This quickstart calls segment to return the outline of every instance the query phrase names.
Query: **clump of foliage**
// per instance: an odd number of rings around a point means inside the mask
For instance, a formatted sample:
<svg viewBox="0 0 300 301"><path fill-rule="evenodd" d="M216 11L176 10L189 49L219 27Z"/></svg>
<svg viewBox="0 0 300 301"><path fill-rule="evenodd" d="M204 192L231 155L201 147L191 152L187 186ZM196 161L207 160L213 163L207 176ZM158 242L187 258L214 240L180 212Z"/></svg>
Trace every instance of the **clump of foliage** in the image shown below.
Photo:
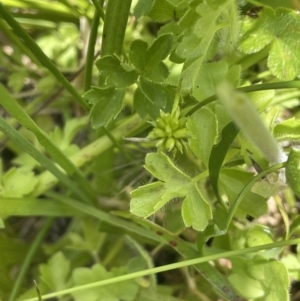
<svg viewBox="0 0 300 301"><path fill-rule="evenodd" d="M34 301L55 298L61 300L104 301L256 300L281 301L297 299L300 276L299 230L300 172L300 151L297 145L300 138L299 90L300 62L300 21L297 1L187 0L77 0L38 1L4 0L0 4L1 49L0 88L0 142L2 154L0 163L0 300Z"/></svg>

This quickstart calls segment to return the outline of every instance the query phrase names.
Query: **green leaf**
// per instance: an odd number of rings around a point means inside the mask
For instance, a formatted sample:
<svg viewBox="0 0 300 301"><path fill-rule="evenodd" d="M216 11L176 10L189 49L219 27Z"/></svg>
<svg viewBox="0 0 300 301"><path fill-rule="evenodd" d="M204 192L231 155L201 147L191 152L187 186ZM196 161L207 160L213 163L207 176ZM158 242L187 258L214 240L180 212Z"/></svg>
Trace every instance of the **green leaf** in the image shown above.
<svg viewBox="0 0 300 301"><path fill-rule="evenodd" d="M125 88L132 85L137 79L138 75L136 71L131 68L127 65L121 63L117 56L113 55L106 55L97 60L96 65L99 70L100 76L104 78L106 85L118 88Z"/></svg>
<svg viewBox="0 0 300 301"><path fill-rule="evenodd" d="M191 178L185 174L173 164L169 157L162 153L152 153L147 155L145 168L155 177L161 181L142 186L132 192L132 199L130 205L131 212L139 216L144 217L152 215L172 199L178 197L183 197L182 215L186 226L192 226L195 230L202 231L204 230L212 216L210 205L205 201L195 183L193 183Z"/></svg>
<svg viewBox="0 0 300 301"><path fill-rule="evenodd" d="M210 206L209 207L207 203L202 196L198 187L195 185L191 187L189 192L184 199L182 205L182 215L185 226L193 228L198 231L203 231L207 226L209 221L212 217L212 214Z"/></svg>
<svg viewBox="0 0 300 301"><path fill-rule="evenodd" d="M187 124L188 129L191 133L191 137L189 140L189 144L194 154L203 162L206 167L208 166L209 159L212 149L212 148L216 141L218 133L218 125L216 117L210 109L204 107L197 111L188 119Z"/></svg>
<svg viewBox="0 0 300 301"><path fill-rule="evenodd" d="M145 61L146 63L145 68L147 71L152 69L153 67L157 65L168 56L172 48L173 42L173 35L171 34L164 34L160 36L149 46L149 47L146 52L145 57Z"/></svg>
<svg viewBox="0 0 300 301"><path fill-rule="evenodd" d="M234 169L222 169L220 176L220 183L227 196L230 203L232 204L238 196L241 191L253 177L253 174L242 170ZM268 209L266 198L263 197L250 191L248 191L245 196L241 203L236 211L236 215L240 218L245 218L248 214L254 217L258 217L266 213Z"/></svg>
<svg viewBox="0 0 300 301"><path fill-rule="evenodd" d="M153 21L160 22L165 22L173 19L174 17L174 12L175 8L169 1L165 0L154 0L151 10L148 14L148 15Z"/></svg>
<svg viewBox="0 0 300 301"><path fill-rule="evenodd" d="M94 87L91 90L84 94L84 99L88 99L93 105L90 115L92 126L96 129L103 126L107 126L109 122L119 114L123 106L123 99L125 94L125 90L123 89L106 88L106 89Z"/></svg>
<svg viewBox="0 0 300 301"><path fill-rule="evenodd" d="M214 145L211 151L208 164L209 175L212 187L215 194L218 200L221 201L221 198L219 192L218 183L220 171L224 160L230 146L234 140L236 136L239 131L233 122L228 123L222 130L221 139L218 144Z"/></svg>
<svg viewBox="0 0 300 301"><path fill-rule="evenodd" d="M135 91L133 100L133 104L136 111L137 111L139 115L142 119L146 117L148 114L154 121L159 115L159 107L156 106L143 92L139 87Z"/></svg>
<svg viewBox="0 0 300 301"><path fill-rule="evenodd" d="M61 290L67 287L67 283L68 277L70 273L70 263L65 257L62 252L57 252L50 258L47 264L43 264L39 267L42 280L47 284L49 288L55 291Z"/></svg>
<svg viewBox="0 0 300 301"><path fill-rule="evenodd" d="M216 62L204 64L200 69L195 82L195 88L193 92L193 96L200 101L206 98L216 94L216 89L218 85L223 81L227 79L230 83L236 87L238 86L240 77L240 71L241 71L239 66L233 66L229 69L227 63L223 61L219 61L221 62Z"/></svg>
<svg viewBox="0 0 300 301"><path fill-rule="evenodd" d="M214 45L218 40L216 36L220 29L229 25L232 19L231 13L226 13L224 12L231 9L232 1L224 1L215 7L210 5L206 2L202 3L195 7L191 7L186 13L184 17L180 20L179 24L183 29L183 37L176 50L176 54L180 57L186 59L183 67L181 76L183 79L182 86L183 90L192 90L197 86L196 82L198 74L204 62L209 59L210 51ZM228 36L225 40L233 43L232 39Z"/></svg>
<svg viewBox="0 0 300 301"><path fill-rule="evenodd" d="M147 98L150 103L154 103L157 108L162 110L165 112L171 111L171 110L175 95L175 89L172 87L152 82L142 77L140 79L140 88L142 92ZM148 105L151 107L151 104Z"/></svg>
<svg viewBox="0 0 300 301"><path fill-rule="evenodd" d="M145 68L145 54L147 50L148 46L149 45L145 42L141 40L135 40L131 43L130 47L129 56L131 63L135 66L138 71L143 72Z"/></svg>
<svg viewBox="0 0 300 301"><path fill-rule="evenodd" d="M1 190L0 189L0 194L4 197L21 197L32 192L37 184L38 183L38 179L31 170L29 170L26 168L11 168L3 177L2 182L3 186Z"/></svg>
<svg viewBox="0 0 300 301"><path fill-rule="evenodd" d="M276 125L275 126L273 130L273 134L275 137L277 141L292 140L299 140L300 138L300 119L295 119L294 117L283 121Z"/></svg>
<svg viewBox="0 0 300 301"><path fill-rule="evenodd" d="M248 299L258 298L262 298L267 301L285 301L289 300L288 288L289 286L289 277L286 268L283 263L273 260L267 260L259 256L255 256L252 260L241 258L236 258L232 259L233 267L233 273L229 276L229 280L241 296Z"/></svg>
<svg viewBox="0 0 300 301"><path fill-rule="evenodd" d="M149 13L151 9L153 2L153 0L139 0L136 4L133 11L133 14L137 19Z"/></svg>
<svg viewBox="0 0 300 301"><path fill-rule="evenodd" d="M289 154L287 163L286 164L286 178L289 185L294 192L299 198L300 196L300 150L296 149L292 149Z"/></svg>
<svg viewBox="0 0 300 301"><path fill-rule="evenodd" d="M300 74L300 60L299 56L300 48L299 42L300 36L300 32L296 29L300 27L300 22L298 12L284 8L278 8L275 10L269 7L265 6L260 13L259 18L253 18L246 16L243 23L242 31L243 35L239 49L248 54L258 52L266 46L270 44L270 48L268 60L268 66L273 74L281 80L291 80Z"/></svg>
<svg viewBox="0 0 300 301"><path fill-rule="evenodd" d="M132 280L119 282L118 285L113 284L101 287L97 287L86 290L75 291L71 293L75 298L84 301L92 301L96 300L101 301L117 301L121 300L128 301L134 300L138 291L138 285ZM119 276L126 274L126 268L116 268L109 272L105 268L99 264L95 264L91 269L87 268L76 268L73 273L73 277L74 281L77 286L86 284Z"/></svg>
<svg viewBox="0 0 300 301"><path fill-rule="evenodd" d="M254 225L253 227L249 229L246 233L246 241L248 246L251 247L267 244L275 242L274 241L273 236L269 228L265 226L258 225Z"/></svg>

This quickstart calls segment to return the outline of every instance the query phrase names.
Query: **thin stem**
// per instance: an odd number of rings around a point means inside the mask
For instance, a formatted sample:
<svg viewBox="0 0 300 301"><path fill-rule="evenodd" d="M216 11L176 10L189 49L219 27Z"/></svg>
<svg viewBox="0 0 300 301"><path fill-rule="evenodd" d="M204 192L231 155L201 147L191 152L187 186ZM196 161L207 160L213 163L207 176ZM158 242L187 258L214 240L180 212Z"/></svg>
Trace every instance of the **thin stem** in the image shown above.
<svg viewBox="0 0 300 301"><path fill-rule="evenodd" d="M92 80L92 75L94 59L95 45L97 40L97 36L99 23L99 19L100 15L97 9L96 9L94 13L94 15L91 28L90 33L87 52L86 59L86 61L84 73L84 90L85 92L89 90L91 86Z"/></svg>
<svg viewBox="0 0 300 301"><path fill-rule="evenodd" d="M32 261L37 250L40 246L44 238L47 233L53 222L54 218L47 218L44 224L40 230L38 234L34 240L30 245L29 251L27 253L22 265L19 273L12 289L12 291L8 300L9 301L14 301L16 298L19 291L21 285L24 279L28 269Z"/></svg>
<svg viewBox="0 0 300 301"><path fill-rule="evenodd" d="M300 80L295 80L293 81L289 81L272 83L264 84L253 85L239 88L236 89L237 92L246 92L244 93L250 92L267 90L280 89L289 89L291 88L300 89ZM204 106L216 100L217 100L217 95L215 94L199 102L198 104L191 108L186 110L185 115L191 115Z"/></svg>
<svg viewBox="0 0 300 301"><path fill-rule="evenodd" d="M87 284L67 289L53 293L48 294L42 296L44 300L63 295L72 293L78 291L90 289L115 283L149 275L163 272L185 267L194 265L223 258L228 258L247 254L251 253L255 253L260 251L292 245L296 245L300 243L300 238L296 239L277 242L248 248L229 251L193 259L171 264L153 268L124 275L108 279ZM24 300L22 301L38 301L38 297Z"/></svg>
<svg viewBox="0 0 300 301"><path fill-rule="evenodd" d="M103 5L104 0L92 0L93 3L95 7L99 14L99 15L104 22L105 16L105 15L101 5Z"/></svg>

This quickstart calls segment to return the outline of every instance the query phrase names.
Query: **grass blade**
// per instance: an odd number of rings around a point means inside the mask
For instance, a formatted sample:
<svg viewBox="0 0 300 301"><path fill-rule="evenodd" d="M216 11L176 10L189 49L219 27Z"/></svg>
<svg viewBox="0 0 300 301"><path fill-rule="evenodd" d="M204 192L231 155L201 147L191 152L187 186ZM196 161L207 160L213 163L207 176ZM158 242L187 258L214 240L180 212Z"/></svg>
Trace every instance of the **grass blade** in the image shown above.
<svg viewBox="0 0 300 301"><path fill-rule="evenodd" d="M68 188L86 202L90 201L86 194L82 192L82 190L75 184L60 170L56 167L52 161L51 161L44 155L40 152L30 143L16 130L11 126L0 116L0 130L6 135L14 142L31 156L58 179L58 181ZM39 182L38 186L41 184Z"/></svg>
<svg viewBox="0 0 300 301"><path fill-rule="evenodd" d="M12 16L1 2L0 5L0 15L11 27L27 47L44 66L52 73L55 77L69 92L79 103L86 111L89 111L89 106L83 99L77 91L65 77L52 62L35 42L20 25Z"/></svg>
<svg viewBox="0 0 300 301"><path fill-rule="evenodd" d="M37 138L39 142L45 149L49 154L65 171L68 175L72 176L73 179L89 198L94 199L96 202L96 197L92 187L89 182L80 171L51 140L49 136L41 129L38 126L32 119L18 103L10 94L4 86L0 83L0 93L2 97L0 99L0 104L23 126L32 132Z"/></svg>

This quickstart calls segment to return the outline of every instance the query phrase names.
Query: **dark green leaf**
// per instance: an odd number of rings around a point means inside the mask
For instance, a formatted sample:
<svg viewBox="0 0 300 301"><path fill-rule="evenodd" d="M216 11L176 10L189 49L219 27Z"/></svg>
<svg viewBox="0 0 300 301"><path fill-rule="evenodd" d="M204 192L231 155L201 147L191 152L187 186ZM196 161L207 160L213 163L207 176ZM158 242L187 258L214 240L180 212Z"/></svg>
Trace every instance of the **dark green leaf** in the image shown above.
<svg viewBox="0 0 300 301"><path fill-rule="evenodd" d="M140 72L144 71L145 67L145 57L148 46L149 45L145 42L141 40L135 40L131 43L130 47L129 56L131 62Z"/></svg>
<svg viewBox="0 0 300 301"><path fill-rule="evenodd" d="M134 95L133 104L135 109L143 120L148 114L154 121L159 115L159 108L144 94L140 88L136 88Z"/></svg>
<svg viewBox="0 0 300 301"><path fill-rule="evenodd" d="M136 81L138 76L137 72L128 66L124 64L122 65L119 59L115 56L111 55L101 57L98 61L97 59L96 65L99 70L100 74L105 80L105 84L108 86L112 86L118 88L124 88L131 85Z"/></svg>
<svg viewBox="0 0 300 301"><path fill-rule="evenodd" d="M214 145L211 152L208 165L210 181L214 192L219 201L221 199L218 188L218 184L219 174L224 160L226 155L229 148L239 131L233 122L231 122L222 130L221 139L218 144Z"/></svg>
<svg viewBox="0 0 300 301"><path fill-rule="evenodd" d="M155 0L139 0L135 6L133 12L133 14L137 19L143 16L144 15L148 14L151 9L152 5L154 1Z"/></svg>
<svg viewBox="0 0 300 301"><path fill-rule="evenodd" d="M158 108L164 110L162 111L167 111L167 108L171 108L170 104L172 105L175 95L175 89L161 84L155 83L141 77L140 80L140 88L143 93L147 98L150 101L155 104Z"/></svg>
<svg viewBox="0 0 300 301"><path fill-rule="evenodd" d="M119 114L123 106L123 100L125 93L125 89L115 89L111 88L107 89L94 88L87 92L84 96L84 98L89 100L89 102L93 104L90 115L91 120L93 128L98 128L103 126L107 126L109 122Z"/></svg>
<svg viewBox="0 0 300 301"><path fill-rule="evenodd" d="M146 70L150 70L155 66L157 65L168 56L172 48L173 42L173 35L171 34L165 34L160 36L150 45L151 46L147 49L145 57L146 66Z"/></svg>

